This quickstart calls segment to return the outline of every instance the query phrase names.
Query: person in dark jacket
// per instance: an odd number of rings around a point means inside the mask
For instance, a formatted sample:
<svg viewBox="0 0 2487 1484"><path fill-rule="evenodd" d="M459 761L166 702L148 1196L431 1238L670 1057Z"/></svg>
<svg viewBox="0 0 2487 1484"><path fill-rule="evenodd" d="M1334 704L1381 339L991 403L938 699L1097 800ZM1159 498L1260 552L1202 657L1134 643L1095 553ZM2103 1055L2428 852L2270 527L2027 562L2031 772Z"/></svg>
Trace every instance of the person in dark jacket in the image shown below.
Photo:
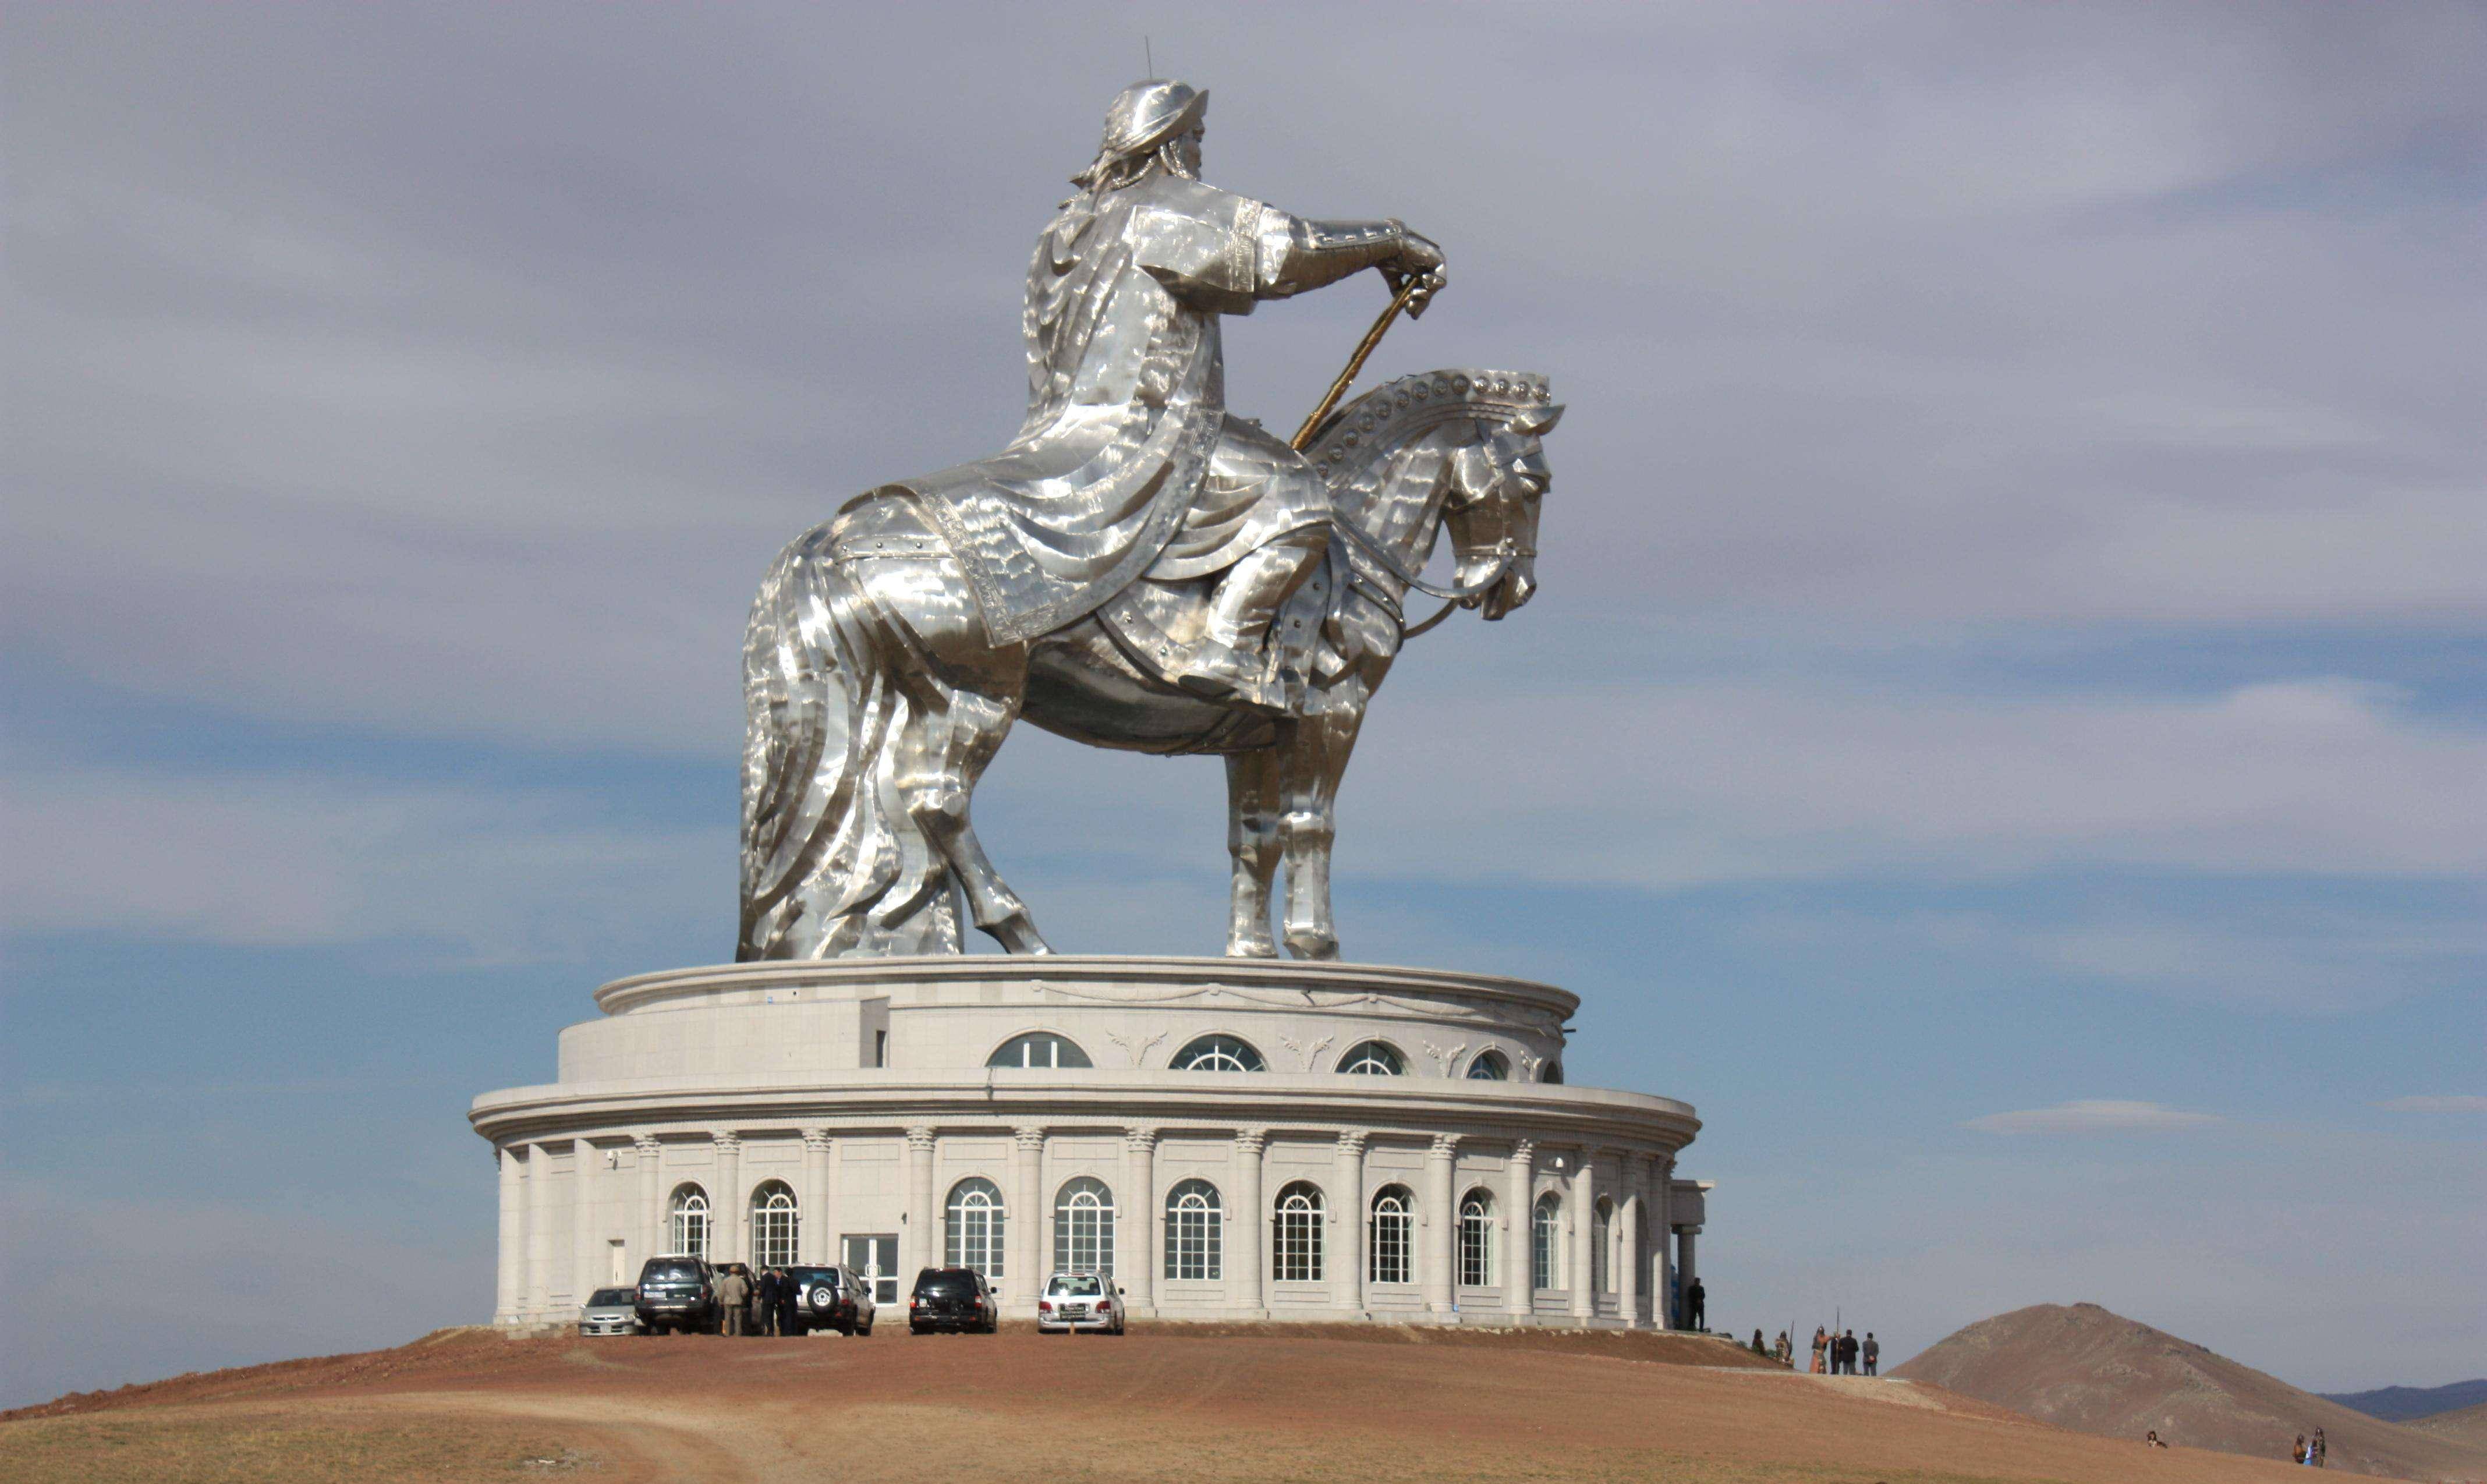
<svg viewBox="0 0 2487 1484"><path fill-rule="evenodd" d="M775 1303L774 1332L781 1336L790 1337L799 1336L803 1332L798 1316L798 1283L791 1274L772 1269L778 1281Z"/></svg>
<svg viewBox="0 0 2487 1484"><path fill-rule="evenodd" d="M1684 1297L1687 1328L1697 1331L1706 1330L1706 1289L1701 1279L1695 1277L1687 1290Z"/></svg>
<svg viewBox="0 0 2487 1484"><path fill-rule="evenodd" d="M772 1267L762 1270L756 1285L755 1332L765 1335L777 1333L777 1322L784 1280L780 1271Z"/></svg>
<svg viewBox="0 0 2487 1484"><path fill-rule="evenodd" d="M1861 1354L1863 1364L1863 1373L1868 1376L1878 1375L1880 1352L1879 1343L1870 1330L1862 1343Z"/></svg>

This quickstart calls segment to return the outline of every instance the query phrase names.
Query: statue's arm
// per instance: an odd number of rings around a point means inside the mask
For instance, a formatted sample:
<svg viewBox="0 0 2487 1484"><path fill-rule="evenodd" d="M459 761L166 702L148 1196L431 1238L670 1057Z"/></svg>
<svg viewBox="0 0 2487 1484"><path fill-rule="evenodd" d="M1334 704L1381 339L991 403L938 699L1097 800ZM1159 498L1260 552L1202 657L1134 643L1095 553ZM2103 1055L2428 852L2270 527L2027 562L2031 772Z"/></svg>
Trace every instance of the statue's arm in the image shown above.
<svg viewBox="0 0 2487 1484"><path fill-rule="evenodd" d="M1411 273L1439 270L1444 259L1437 246L1397 220L1362 221L1307 219L1263 206L1256 235L1259 297L1285 297L1332 283L1368 267L1388 266Z"/></svg>

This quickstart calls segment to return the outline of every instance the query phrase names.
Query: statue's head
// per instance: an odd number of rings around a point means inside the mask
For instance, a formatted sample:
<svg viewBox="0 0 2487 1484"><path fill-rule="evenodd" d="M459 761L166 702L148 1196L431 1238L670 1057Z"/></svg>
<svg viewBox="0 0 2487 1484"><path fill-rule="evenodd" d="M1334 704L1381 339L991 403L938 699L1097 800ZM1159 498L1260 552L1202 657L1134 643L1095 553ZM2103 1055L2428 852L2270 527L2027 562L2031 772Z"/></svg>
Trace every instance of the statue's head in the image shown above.
<svg viewBox="0 0 2487 1484"><path fill-rule="evenodd" d="M1482 608L1485 619L1497 620L1526 603L1537 589L1534 568L1542 499L1552 480L1543 441L1562 416L1563 406L1543 400L1543 382L1537 384L1538 399L1498 419L1479 424L1479 439L1454 462L1454 489L1445 518L1456 550L1461 584L1478 581L1498 564L1502 574L1490 589L1467 602L1467 606Z"/></svg>
<svg viewBox="0 0 2487 1484"><path fill-rule="evenodd" d="M1152 162L1162 163L1171 173L1196 178L1208 93L1176 80L1151 79L1131 85L1119 94L1107 110L1098 156L1074 182L1091 187L1121 185L1135 178Z"/></svg>

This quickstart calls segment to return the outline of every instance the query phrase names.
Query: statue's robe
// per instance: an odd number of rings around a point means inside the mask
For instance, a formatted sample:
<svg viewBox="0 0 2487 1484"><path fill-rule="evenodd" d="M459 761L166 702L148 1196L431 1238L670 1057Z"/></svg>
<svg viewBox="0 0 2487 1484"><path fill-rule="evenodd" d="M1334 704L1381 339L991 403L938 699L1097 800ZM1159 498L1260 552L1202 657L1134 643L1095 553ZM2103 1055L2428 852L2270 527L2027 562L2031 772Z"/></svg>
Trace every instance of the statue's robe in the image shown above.
<svg viewBox="0 0 2487 1484"><path fill-rule="evenodd" d="M1280 439L1225 412L1219 316L1248 313L1259 299L1286 295L1274 269L1293 219L1266 205L1160 171L1129 187L1068 203L1039 242L1030 270L1024 322L1030 367L1030 408L1020 434L1000 455L905 483L960 561L995 644L1021 642L1078 621L1144 574L1172 581L1215 573L1272 539L1328 520L1327 493L1308 464Z"/></svg>

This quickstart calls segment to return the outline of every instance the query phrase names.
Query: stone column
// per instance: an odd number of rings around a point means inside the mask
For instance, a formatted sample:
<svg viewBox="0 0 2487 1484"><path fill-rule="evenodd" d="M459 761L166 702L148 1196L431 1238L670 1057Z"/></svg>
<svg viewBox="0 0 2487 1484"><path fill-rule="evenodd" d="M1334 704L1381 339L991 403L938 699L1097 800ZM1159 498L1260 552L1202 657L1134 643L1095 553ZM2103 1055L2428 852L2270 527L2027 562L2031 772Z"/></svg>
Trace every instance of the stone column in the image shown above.
<svg viewBox="0 0 2487 1484"><path fill-rule="evenodd" d="M1362 1312L1366 1256L1366 1230L1362 1162L1368 1135L1363 1131L1345 1131L1338 1134L1331 1217L1339 1237L1331 1243L1335 1304L1351 1314Z"/></svg>
<svg viewBox="0 0 2487 1484"><path fill-rule="evenodd" d="M1673 1272L1670 1257L1671 1244L1670 1192L1673 1165L1672 1157L1661 1155L1651 1162L1648 1171L1651 1194L1647 1220L1652 1239L1649 1259L1651 1271L1651 1308L1656 1329L1671 1330L1679 1328L1680 1318L1673 1305Z"/></svg>
<svg viewBox="0 0 2487 1484"><path fill-rule="evenodd" d="M1525 1138L1515 1141L1510 1158L1505 1216L1500 1227L1504 1240L1501 1256L1507 1309L1515 1324L1525 1322L1533 1313L1532 1236L1535 1144Z"/></svg>
<svg viewBox="0 0 2487 1484"><path fill-rule="evenodd" d="M836 1264L843 1256L836 1249L839 1227L832 1170L833 1140L828 1131L818 1127L801 1130L804 1154L803 1187L799 1194L798 1257L807 1265L821 1266Z"/></svg>
<svg viewBox="0 0 2487 1484"><path fill-rule="evenodd" d="M573 1172L572 1193L572 1251L570 1296L573 1302L583 1307L594 1289L604 1281L605 1274L596 1267L602 1254L593 1199L599 1180L601 1155L590 1139L573 1139Z"/></svg>
<svg viewBox="0 0 2487 1484"><path fill-rule="evenodd" d="M1267 1222L1263 1194L1264 1157L1268 1131L1256 1128L1237 1131L1234 1140L1237 1167L1236 1190L1225 1248L1225 1260L1229 1268L1229 1292L1235 1296L1237 1309L1246 1318L1266 1318L1268 1303L1264 1276Z"/></svg>
<svg viewBox="0 0 2487 1484"><path fill-rule="evenodd" d="M1619 1293L1619 1313L1627 1328L1642 1328L1640 1312L1640 1264L1638 1231L1643 1200L1644 1171L1641 1158L1628 1150L1619 1153L1621 1174L1618 1191L1616 1270Z"/></svg>
<svg viewBox="0 0 2487 1484"><path fill-rule="evenodd" d="M1136 1127L1126 1132L1123 1190L1118 1192L1116 1218L1117 1248L1116 1267L1118 1283L1124 1288L1128 1311L1144 1318L1154 1315L1154 1286L1160 1263L1157 1248L1157 1234L1160 1226L1154 1174L1154 1150L1158 1134L1154 1128Z"/></svg>
<svg viewBox="0 0 2487 1484"><path fill-rule="evenodd" d="M1687 1294L1697 1279L1696 1240L1703 1228L1696 1224L1689 1224L1678 1228L1679 1267L1678 1279L1681 1290ZM1708 1328L1708 1315L1703 1316L1703 1328Z"/></svg>
<svg viewBox="0 0 2487 1484"><path fill-rule="evenodd" d="M934 1162L936 1132L930 1127L916 1126L907 1130L907 1178L908 1205L899 1266L901 1274L928 1266L940 1266L944 1253L936 1202Z"/></svg>
<svg viewBox="0 0 2487 1484"><path fill-rule="evenodd" d="M527 1281L524 1304L526 1316L530 1322L542 1320L550 1308L550 1281L553 1257L551 1220L552 1182L550 1178L551 1146L541 1142L528 1145L526 1177L527 1190Z"/></svg>
<svg viewBox="0 0 2487 1484"><path fill-rule="evenodd" d="M1042 1127L1022 1127L1016 1130L1009 1169L1011 1184L1005 1229L1005 1292L1009 1308L1031 1318L1035 1312L1035 1300L1044 1280L1045 1218L1040 1182L1046 1133Z"/></svg>
<svg viewBox="0 0 2487 1484"><path fill-rule="evenodd" d="M1421 1274L1427 1308L1434 1315L1447 1319L1455 1311L1455 1248L1457 1218L1454 1175L1458 1134L1437 1134L1428 1152L1422 1218Z"/></svg>
<svg viewBox="0 0 2487 1484"><path fill-rule="evenodd" d="M498 1251L494 1325L517 1324L522 1301L526 1251L526 1214L521 1163L514 1147L495 1147L498 1180Z"/></svg>
<svg viewBox="0 0 2487 1484"><path fill-rule="evenodd" d="M1571 1275L1571 1314L1577 1320L1584 1321L1596 1315L1596 1227L1594 1206L1596 1192L1592 1151L1585 1148L1579 1151L1569 1202L1574 1212L1573 1239L1574 1270Z"/></svg>
<svg viewBox="0 0 2487 1484"><path fill-rule="evenodd" d="M732 1131L720 1131L712 1134L715 1155L716 1178L711 1193L711 1262L748 1262L749 1254L745 1238L748 1217L741 1171L741 1142Z"/></svg>
<svg viewBox="0 0 2487 1484"><path fill-rule="evenodd" d="M661 1181L660 1158L661 1144L654 1134L640 1134L633 1138L638 1176L639 1197L638 1249L632 1256L638 1264L664 1251L670 1235L665 1228L664 1191Z"/></svg>

